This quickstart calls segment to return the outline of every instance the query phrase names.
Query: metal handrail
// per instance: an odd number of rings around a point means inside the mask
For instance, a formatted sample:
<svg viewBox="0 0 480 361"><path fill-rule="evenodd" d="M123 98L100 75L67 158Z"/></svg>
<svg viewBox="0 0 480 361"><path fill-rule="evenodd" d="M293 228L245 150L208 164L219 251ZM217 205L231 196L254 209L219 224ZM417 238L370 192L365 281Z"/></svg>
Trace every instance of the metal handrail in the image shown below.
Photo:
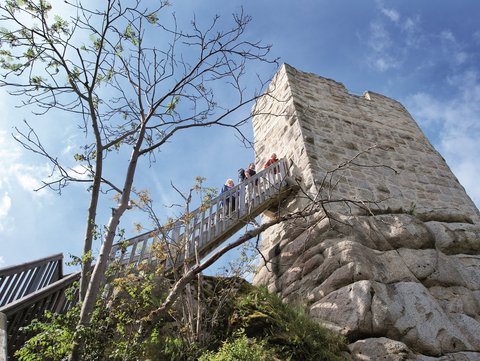
<svg viewBox="0 0 480 361"><path fill-rule="evenodd" d="M13 302L26 296L55 282L63 277L63 254L59 253L48 257L14 266L7 267L0 269L0 307Z"/></svg>
<svg viewBox="0 0 480 361"><path fill-rule="evenodd" d="M0 312L7 316L8 355L11 355L23 345L27 339L31 336L21 331L21 328L27 326L35 319L42 320L46 309L55 313L62 313L71 308L78 300L78 290L73 294L71 300L66 297L65 291L72 286L74 282L79 280L80 276L80 272L69 275L45 287L0 308Z"/></svg>

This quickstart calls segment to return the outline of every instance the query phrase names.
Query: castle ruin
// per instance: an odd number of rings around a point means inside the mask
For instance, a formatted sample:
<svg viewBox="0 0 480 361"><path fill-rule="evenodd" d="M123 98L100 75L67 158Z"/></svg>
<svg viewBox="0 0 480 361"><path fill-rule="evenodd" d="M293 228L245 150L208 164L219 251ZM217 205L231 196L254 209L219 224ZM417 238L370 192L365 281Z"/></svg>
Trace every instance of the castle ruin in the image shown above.
<svg viewBox="0 0 480 361"><path fill-rule="evenodd" d="M263 164L273 152L290 163L292 173L303 190L283 204L283 213L301 210L312 204L320 204L324 210L307 218L275 226L264 233L261 245L263 259L253 282L279 294L285 301L306 305L312 318L346 336L354 360L480 360L480 213L439 153L433 148L407 110L398 102L376 93L367 92L362 96L350 95L342 84L283 65L274 78L266 94L256 105L253 123L257 164Z"/></svg>

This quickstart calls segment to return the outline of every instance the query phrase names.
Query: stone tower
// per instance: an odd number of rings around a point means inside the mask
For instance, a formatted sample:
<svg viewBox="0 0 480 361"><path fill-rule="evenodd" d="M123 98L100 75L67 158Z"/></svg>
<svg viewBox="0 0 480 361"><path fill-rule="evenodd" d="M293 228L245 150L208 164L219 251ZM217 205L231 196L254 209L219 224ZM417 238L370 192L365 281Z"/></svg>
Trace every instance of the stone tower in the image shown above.
<svg viewBox="0 0 480 361"><path fill-rule="evenodd" d="M308 306L311 317L347 336L354 359L428 360L439 359L480 360L480 213L438 152L433 148L406 109L398 102L376 93L367 92L362 96L350 95L342 84L283 65L272 81L266 95L256 104L253 122L257 164L263 164L273 152L290 161L292 174L300 183L302 191L281 207L282 211L299 211L312 204L322 204L323 210L307 218L279 225L264 233L261 246L264 259L253 282L280 294L288 302L298 302Z"/></svg>

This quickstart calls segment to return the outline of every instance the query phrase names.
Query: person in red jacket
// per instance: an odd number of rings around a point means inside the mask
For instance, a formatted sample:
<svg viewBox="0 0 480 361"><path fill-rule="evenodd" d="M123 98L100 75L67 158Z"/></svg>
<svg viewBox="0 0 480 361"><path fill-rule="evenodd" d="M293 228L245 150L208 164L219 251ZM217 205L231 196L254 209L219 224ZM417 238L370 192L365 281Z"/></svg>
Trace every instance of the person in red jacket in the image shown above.
<svg viewBox="0 0 480 361"><path fill-rule="evenodd" d="M278 161L277 156L274 152L266 163L265 162L264 169L277 162Z"/></svg>

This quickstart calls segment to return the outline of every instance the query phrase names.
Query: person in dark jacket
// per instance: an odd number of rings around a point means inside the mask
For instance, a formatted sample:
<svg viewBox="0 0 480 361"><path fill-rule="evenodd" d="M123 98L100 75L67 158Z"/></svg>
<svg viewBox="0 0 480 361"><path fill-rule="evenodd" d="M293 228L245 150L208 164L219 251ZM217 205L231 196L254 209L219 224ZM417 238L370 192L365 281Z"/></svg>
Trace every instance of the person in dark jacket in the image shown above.
<svg viewBox="0 0 480 361"><path fill-rule="evenodd" d="M255 168L255 164L254 163L250 163L247 169L246 171L245 169L245 177L248 178L256 174Z"/></svg>
<svg viewBox="0 0 480 361"><path fill-rule="evenodd" d="M243 182L246 178L246 170L244 168L240 168L238 171L238 181L239 183Z"/></svg>

